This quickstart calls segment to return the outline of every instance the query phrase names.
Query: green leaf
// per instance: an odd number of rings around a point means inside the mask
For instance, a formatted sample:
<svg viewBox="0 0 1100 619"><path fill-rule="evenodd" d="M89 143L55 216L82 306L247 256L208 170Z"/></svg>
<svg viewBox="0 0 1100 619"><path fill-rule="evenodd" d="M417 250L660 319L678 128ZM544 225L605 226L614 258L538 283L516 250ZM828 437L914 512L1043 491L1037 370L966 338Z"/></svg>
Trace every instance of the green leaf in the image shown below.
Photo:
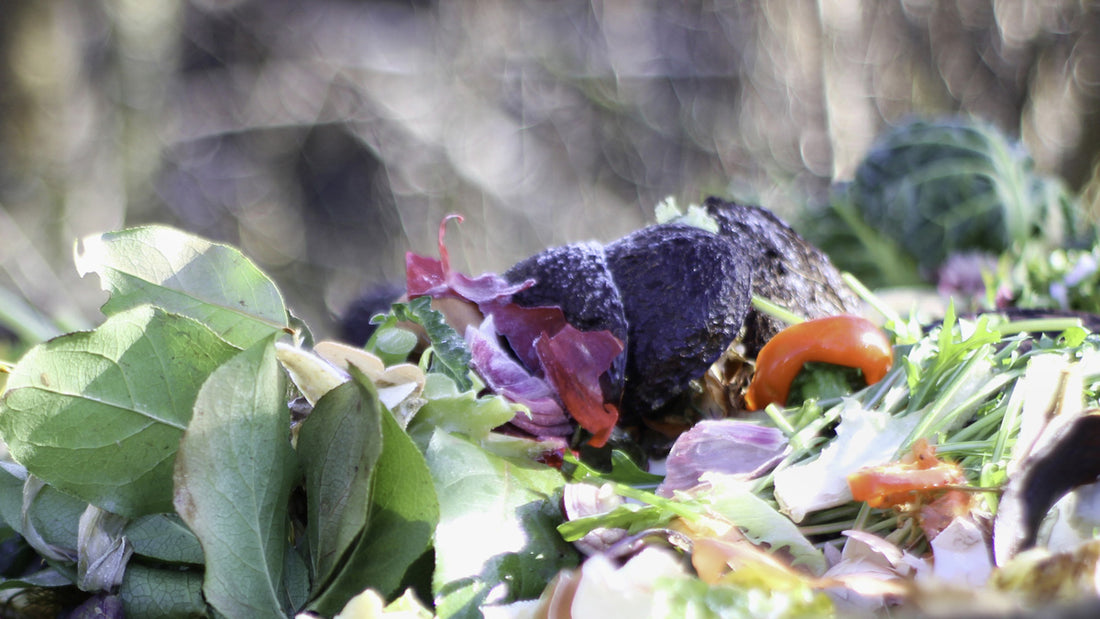
<svg viewBox="0 0 1100 619"><path fill-rule="evenodd" d="M866 386L861 369L817 362L807 362L791 382L786 405L790 407L798 406L809 399L822 400L842 397L853 393Z"/></svg>
<svg viewBox="0 0 1100 619"><path fill-rule="evenodd" d="M18 578L6 579L0 580L0 590L14 588L22 589L44 587L42 588L68 587L72 586L72 579L65 574L52 567L48 567L39 571Z"/></svg>
<svg viewBox="0 0 1100 619"><path fill-rule="evenodd" d="M787 548L793 559L793 565L805 565L814 575L821 576L827 568L824 554L806 539L795 524L753 493L746 484L730 476L714 473L703 474L702 481L709 484L710 488L701 498L710 505L711 509L742 530L750 541L758 545L766 543L768 548L775 550Z"/></svg>
<svg viewBox="0 0 1100 619"><path fill-rule="evenodd" d="M119 590L126 617L199 617L208 615L208 610L202 595L203 576L201 571L183 571L172 569L160 569L133 562L128 567Z"/></svg>
<svg viewBox="0 0 1100 619"><path fill-rule="evenodd" d="M430 307L431 297L424 296L414 299L407 303L395 303L392 307L392 311L397 320L412 322L423 326L432 345L433 353L431 371L447 375L455 382L461 392L471 388L472 383L468 375L471 357L462 336L446 322L442 313Z"/></svg>
<svg viewBox="0 0 1100 619"><path fill-rule="evenodd" d="M163 226L147 226L85 237L78 243L74 253L74 261L81 276L93 271L100 276L102 285L112 296L102 309L105 314L112 315L140 305L151 304L198 320L235 345L244 348L288 327L288 318L283 299L273 282L238 250Z"/></svg>
<svg viewBox="0 0 1100 619"><path fill-rule="evenodd" d="M180 439L190 419L195 398L206 376L238 351L200 323L150 306L143 306L113 316L94 331L69 334L39 345L27 353L9 377L7 391L0 403L0 434L16 460L48 484L114 513L131 517L171 510L171 480L173 461Z"/></svg>
<svg viewBox="0 0 1100 619"><path fill-rule="evenodd" d="M271 339L245 350L216 370L201 388L194 406L194 416L181 441L175 467L175 508L202 544L206 564L203 592L207 601L220 613L229 616L285 617L282 581L288 536L287 503L297 470L294 453L289 444L289 414L283 398L285 389Z"/></svg>
<svg viewBox="0 0 1100 619"><path fill-rule="evenodd" d="M398 318L394 314L376 315L377 327L364 348L378 356L387 366L405 362L418 343L418 338L416 334L400 326Z"/></svg>
<svg viewBox="0 0 1100 619"><path fill-rule="evenodd" d="M324 615L332 615L340 611L351 598L370 587L387 597L398 589L407 570L429 547L439 516L439 507L428 466L423 455L387 409L380 407L383 449L372 472L369 521L347 561L332 583L310 607ZM353 369L356 382L376 402L373 386L367 378Z"/></svg>
<svg viewBox="0 0 1100 619"><path fill-rule="evenodd" d="M18 533L22 534L22 492L27 474L25 468L18 464L0 461L3 465L0 469L0 521L13 529Z"/></svg>
<svg viewBox="0 0 1100 619"><path fill-rule="evenodd" d="M297 447L305 475L308 533L314 577L317 587L328 582L333 570L366 526L370 509L372 473L383 448L381 408L375 395L355 381L348 381L323 396L300 427Z"/></svg>
<svg viewBox="0 0 1100 619"><path fill-rule="evenodd" d="M595 480L599 482L612 481L639 487L655 487L663 480L663 476L644 471L624 452L620 450L613 450L611 456L612 468L610 472L603 472L596 469L581 460L568 451L563 454L563 458L566 465L563 470L568 472L570 479L577 482L588 480Z"/></svg>
<svg viewBox="0 0 1100 619"><path fill-rule="evenodd" d="M626 529L632 533L665 525L677 516L691 520L697 519L703 511L698 502L685 502L660 496L652 492L615 482L607 482L611 484L616 494L633 500L634 502L620 504L609 512L573 519L558 525L557 530L566 541L576 541L594 529L601 527Z"/></svg>
<svg viewBox="0 0 1100 619"><path fill-rule="evenodd" d="M574 519L559 525L557 530L563 539L572 542L580 539L593 530L599 528L621 528L633 533L652 528L662 527L668 524L677 514L655 505L641 505L634 503L624 503L605 513Z"/></svg>
<svg viewBox="0 0 1100 619"><path fill-rule="evenodd" d="M449 431L461 433L475 439L484 438L493 429L511 420L517 413L517 407L501 396L489 395L479 398L475 390L460 391L453 380L441 374L430 373L426 375L425 386L421 396L427 401L417 412L413 422L417 426L432 428L442 428Z"/></svg>
<svg viewBox="0 0 1100 619"><path fill-rule="evenodd" d="M537 598L550 580L560 569L576 566L577 554L554 529L562 519L557 497L564 485L564 479L558 471L531 461L506 459L489 453L459 437L438 430L432 437L426 455L440 501L440 521L435 535L436 562L433 589L442 616L470 614L496 585L504 585L505 591L500 602Z"/></svg>
<svg viewBox="0 0 1100 619"><path fill-rule="evenodd" d="M22 533L25 538L42 556L49 557L54 553L65 555L65 559L75 558L78 546L79 519L87 507L85 502L59 491L35 478L30 478L23 489L23 504Z"/></svg>
<svg viewBox="0 0 1100 619"><path fill-rule="evenodd" d="M285 553L282 588L283 596L287 601L290 609L303 609L311 597L310 584L310 569L308 563L299 550L290 546Z"/></svg>
<svg viewBox="0 0 1100 619"><path fill-rule="evenodd" d="M203 561L202 547L195 536L175 513L147 515L130 522L123 533L134 549L135 554L165 562L174 563L201 565Z"/></svg>

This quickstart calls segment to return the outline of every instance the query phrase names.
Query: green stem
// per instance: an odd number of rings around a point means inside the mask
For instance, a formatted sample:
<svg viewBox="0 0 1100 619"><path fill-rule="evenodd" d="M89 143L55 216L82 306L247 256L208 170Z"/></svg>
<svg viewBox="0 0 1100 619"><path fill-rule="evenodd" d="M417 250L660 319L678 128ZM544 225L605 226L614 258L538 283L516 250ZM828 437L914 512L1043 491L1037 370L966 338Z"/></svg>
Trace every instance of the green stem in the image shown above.
<svg viewBox="0 0 1100 619"><path fill-rule="evenodd" d="M991 462L996 463L1000 462L1003 458L1006 450L1006 446L1010 436L1016 432L1017 427L1020 414L1022 410L1024 398L1010 398L996 436L996 441L994 445Z"/></svg>
<svg viewBox="0 0 1100 619"><path fill-rule="evenodd" d="M798 527L799 532L808 537L811 536L831 534L853 529L854 527L854 522L850 520L845 521Z"/></svg>
<svg viewBox="0 0 1100 619"><path fill-rule="evenodd" d="M797 431L791 424L783 414L783 410L778 406L774 404L770 404L764 408L764 412L775 425L779 429L789 438L795 435Z"/></svg>
<svg viewBox="0 0 1100 619"><path fill-rule="evenodd" d="M698 518L699 514L697 510L683 503L661 497L651 492L637 489L628 485L615 482L613 486L616 494L624 497L633 499L668 511L689 520L694 520Z"/></svg>
<svg viewBox="0 0 1100 619"><path fill-rule="evenodd" d="M805 318L784 307L777 304L772 301L756 295L753 295L751 299L752 306L757 310L767 315L775 318L789 325L797 324L805 321Z"/></svg>
<svg viewBox="0 0 1100 619"><path fill-rule="evenodd" d="M1002 406L998 407L986 414L976 421L964 427L950 437L941 447L958 442L964 442L971 441L980 436L985 436L990 426L998 425L1005 415L1006 407Z"/></svg>
<svg viewBox="0 0 1100 619"><path fill-rule="evenodd" d="M892 322L899 327L905 323L899 313L884 303L856 277L850 273L846 272L840 274L845 283L864 301L885 318L888 322Z"/></svg>
<svg viewBox="0 0 1100 619"><path fill-rule="evenodd" d="M1058 317L1060 318L1029 319L1007 322L996 327L1002 335L1012 335L1020 333L1051 332L1062 332L1075 327L1082 327L1082 321L1078 318Z"/></svg>

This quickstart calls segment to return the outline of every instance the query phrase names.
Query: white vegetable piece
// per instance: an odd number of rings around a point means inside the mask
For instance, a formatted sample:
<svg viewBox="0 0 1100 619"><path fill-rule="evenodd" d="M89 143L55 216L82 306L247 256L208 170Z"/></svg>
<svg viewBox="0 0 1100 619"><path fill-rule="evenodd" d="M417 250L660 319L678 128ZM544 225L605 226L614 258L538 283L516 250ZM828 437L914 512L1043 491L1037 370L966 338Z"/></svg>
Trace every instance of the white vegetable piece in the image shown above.
<svg viewBox="0 0 1100 619"><path fill-rule="evenodd" d="M884 464L892 460L903 442L920 420L918 413L896 418L887 412L866 410L855 399L845 399L836 432L836 437L820 454L816 460L792 466L777 472L774 477L774 495L782 510L796 523L801 522L807 513L844 504L853 499L847 480L848 475L864 467Z"/></svg>

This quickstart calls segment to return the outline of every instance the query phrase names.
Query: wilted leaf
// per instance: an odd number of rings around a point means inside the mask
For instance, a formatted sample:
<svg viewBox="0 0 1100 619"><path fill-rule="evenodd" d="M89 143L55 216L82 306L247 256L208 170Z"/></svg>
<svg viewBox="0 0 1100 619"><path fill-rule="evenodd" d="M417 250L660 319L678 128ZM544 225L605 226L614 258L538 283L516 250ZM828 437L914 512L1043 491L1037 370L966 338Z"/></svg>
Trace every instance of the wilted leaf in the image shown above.
<svg viewBox="0 0 1100 619"><path fill-rule="evenodd" d="M122 534L128 519L108 512L89 504L79 519L78 541L77 586L82 590L92 592L113 590L121 583L124 573L133 551L129 542Z"/></svg>
<svg viewBox="0 0 1100 619"><path fill-rule="evenodd" d="M216 370L202 387L195 402L193 419L181 441L175 469L175 508L201 542L206 559L203 592L208 603L226 616L285 617L282 582L287 539L287 501L297 468L289 441L289 415L283 398L285 391L271 340L245 350Z"/></svg>
<svg viewBox="0 0 1100 619"><path fill-rule="evenodd" d="M172 465L179 441L192 415L192 405L204 379L238 350L193 320L147 305L114 315L94 331L68 334L35 347L22 359L8 379L7 391L0 403L0 432L13 457L32 473L57 488L114 513L132 517L171 510L171 485Z"/></svg>
<svg viewBox="0 0 1100 619"><path fill-rule="evenodd" d="M836 429L836 438L823 449L816 460L804 461L775 473L774 495L781 508L795 523L800 522L808 513L843 504L853 499L846 477L865 466L885 463L893 458L902 443L920 420L918 415L896 417L884 412L864 409L857 400L844 400L840 423Z"/></svg>
<svg viewBox="0 0 1100 619"><path fill-rule="evenodd" d="M439 517L439 507L428 466L423 456L389 411L382 407L377 407L381 417L382 451L370 476L369 518L365 529L333 582L310 607L326 616L336 613L354 596L369 587L387 596L396 591L409 568L428 548ZM369 380L356 370L352 369L357 384L366 392L370 393L368 401L378 401Z"/></svg>
<svg viewBox="0 0 1100 619"><path fill-rule="evenodd" d="M330 362L303 348L280 341L276 346L277 358L287 371L291 380L308 402L315 405L324 395L339 385L349 381L349 376Z"/></svg>
<svg viewBox="0 0 1100 619"><path fill-rule="evenodd" d="M283 299L273 282L236 249L215 243L164 226L147 226L85 237L78 243L74 253L74 261L81 276L93 271L100 276L102 285L112 295L103 308L104 314L111 315L145 304L152 304L172 312L191 317L207 325L229 342L244 348L287 327L288 319Z"/></svg>
<svg viewBox="0 0 1100 619"><path fill-rule="evenodd" d="M671 496L675 490L686 490L696 485L703 474L708 472L735 475L742 479L751 479L762 474L776 465L789 449L787 439L779 429L734 419L704 419L678 437L670 450L666 463L666 475L657 492L663 496Z"/></svg>
<svg viewBox="0 0 1100 619"><path fill-rule="evenodd" d="M334 568L366 526L370 511L372 473L383 448L381 413L377 399L357 382L350 381L330 391L320 399L299 430L298 451L305 474L308 530L315 582L319 586L328 582Z"/></svg>

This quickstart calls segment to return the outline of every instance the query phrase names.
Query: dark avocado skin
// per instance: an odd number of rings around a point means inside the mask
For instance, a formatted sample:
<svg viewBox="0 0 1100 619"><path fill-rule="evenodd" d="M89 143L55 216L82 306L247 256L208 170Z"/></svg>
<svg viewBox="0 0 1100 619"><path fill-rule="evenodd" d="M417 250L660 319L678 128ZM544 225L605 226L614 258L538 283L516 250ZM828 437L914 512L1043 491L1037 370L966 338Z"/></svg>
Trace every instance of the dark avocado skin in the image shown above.
<svg viewBox="0 0 1100 619"><path fill-rule="evenodd" d="M752 261L725 238L695 227L677 224L662 224L645 228L606 246L607 264L622 297L626 319L629 326L625 386L622 404L623 416L646 415L664 405L687 389L691 381L700 377L736 338L750 307Z"/></svg>
<svg viewBox="0 0 1100 619"><path fill-rule="evenodd" d="M535 281L532 286L513 295L513 301L524 307L559 306L569 324L583 331L608 330L626 344L628 340L628 325L623 306L623 300L607 266L604 248L596 242L585 242L550 248L519 262L504 273L503 277L510 283L516 284L529 279ZM600 383L606 400L612 402L620 402L625 378L626 354L618 357Z"/></svg>
<svg viewBox="0 0 1100 619"><path fill-rule="evenodd" d="M512 297L522 307L559 306L568 322L582 331L607 330L624 342L625 350L601 379L606 401L619 403L624 420L648 416L683 394L738 337L750 356L786 325L751 308L752 294L771 299L808 318L859 311L859 301L824 254L768 210L711 197L703 205L719 226L718 234L682 224L658 224L639 230L610 244L584 242L550 248L517 263L502 275L511 284L533 279L534 284ZM345 338L360 344L369 336L369 316L384 309L400 291L379 288L378 295L363 295L344 317Z"/></svg>
<svg viewBox="0 0 1100 619"><path fill-rule="evenodd" d="M858 311L858 301L825 255L804 240L785 223L766 209L710 198L703 205L719 226L718 234L682 224L656 224L640 230L607 245L587 241L546 249L514 265L502 275L511 284L533 279L533 285L515 294L512 299L522 307L559 306L568 322L582 331L607 330L624 342L625 350L601 380L606 401L619 403L623 420L649 416L685 393L689 387L739 337L750 356L785 325L751 308L753 293L775 301L808 318Z"/></svg>
<svg viewBox="0 0 1100 619"><path fill-rule="evenodd" d="M624 314L622 298L607 266L604 248L596 242L585 242L547 249L518 263L505 272L503 276L509 283L516 284L528 279L535 280L532 286L513 295L513 300L524 307L545 306L559 306L569 323L583 331L608 329L617 337L625 340L627 333L627 322Z"/></svg>
<svg viewBox="0 0 1100 619"><path fill-rule="evenodd" d="M735 203L712 197L705 201L704 208L719 224L719 233L737 247L739 252L752 258L752 293L775 302L809 319L845 313L859 313L860 301L825 254L806 241L776 215L760 207ZM753 310L748 314L742 339L747 354L754 356L764 344L787 325L765 314Z"/></svg>
<svg viewBox="0 0 1100 619"><path fill-rule="evenodd" d="M650 416L683 393L738 338L750 356L787 325L750 307L753 293L776 302L809 319L859 311L859 301L826 256L767 209L710 198L703 205L720 229L717 233L681 224L651 225L603 247L596 243L581 243L548 249L517 264L504 275L512 283L533 278L535 285L513 297L521 306L560 305L568 321L583 330L607 329L626 342L625 359L618 360L607 377L604 393L617 394L621 383L621 409L624 419Z"/></svg>

